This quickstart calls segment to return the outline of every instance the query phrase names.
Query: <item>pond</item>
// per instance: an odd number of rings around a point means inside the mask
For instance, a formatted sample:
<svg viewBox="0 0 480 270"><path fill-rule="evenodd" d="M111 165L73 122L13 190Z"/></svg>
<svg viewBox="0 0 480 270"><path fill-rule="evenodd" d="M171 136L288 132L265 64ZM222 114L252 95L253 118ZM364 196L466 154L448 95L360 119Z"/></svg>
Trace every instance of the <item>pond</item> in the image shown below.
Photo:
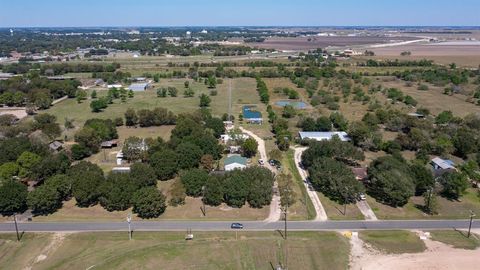
<svg viewBox="0 0 480 270"><path fill-rule="evenodd" d="M308 106L307 105L305 102L299 101L293 101L283 100L281 101L277 101L275 104L278 106L284 107L288 105L290 105L294 107L296 109L304 109Z"/></svg>

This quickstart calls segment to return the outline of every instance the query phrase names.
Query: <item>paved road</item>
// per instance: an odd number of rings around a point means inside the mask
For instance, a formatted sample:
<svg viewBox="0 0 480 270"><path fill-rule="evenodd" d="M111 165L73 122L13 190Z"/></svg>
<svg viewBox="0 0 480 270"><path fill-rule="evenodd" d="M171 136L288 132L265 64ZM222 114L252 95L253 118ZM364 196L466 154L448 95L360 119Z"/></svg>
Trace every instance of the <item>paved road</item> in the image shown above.
<svg viewBox="0 0 480 270"><path fill-rule="evenodd" d="M308 195L310 198L315 209L316 213L315 221L324 221L328 219L328 217L324 208L319 198L317 193L309 188L307 183L304 182L305 187ZM294 150L294 161L297 169L301 176L303 180L307 179L308 173L307 171L300 167L301 157L303 153L307 148L305 147L303 148L293 148Z"/></svg>
<svg viewBox="0 0 480 270"><path fill-rule="evenodd" d="M411 230L448 229L464 229L468 228L469 220L419 220L387 221L383 220L381 221L296 221L288 222L288 229L296 231L341 230L380 230L407 229ZM83 222L69 223L65 222L53 223L46 223L28 222L28 223L18 223L19 230L29 232L69 232L104 231L126 231L128 227L126 222ZM231 222L223 221L141 221L136 222L132 221L132 229L136 231L185 231L190 228L193 231L230 231ZM283 230L285 224L281 221L277 222L250 221L240 222L245 225L243 231L268 231ZM14 232L15 228L12 222L0 223L0 232ZM475 220L471 228L480 229L480 220Z"/></svg>
<svg viewBox="0 0 480 270"><path fill-rule="evenodd" d="M266 152L265 141L254 133L240 126L240 130L248 135L257 141L258 145L258 150L260 154L260 157L265 163L264 167L268 168L270 170L275 173L277 171L267 162L268 160L267 154ZM272 222L280 220L282 211L281 212L280 197L278 194L273 194L272 199L270 206L270 210L269 215L265 220L267 222ZM274 188L278 188L278 184L275 180L274 184Z"/></svg>

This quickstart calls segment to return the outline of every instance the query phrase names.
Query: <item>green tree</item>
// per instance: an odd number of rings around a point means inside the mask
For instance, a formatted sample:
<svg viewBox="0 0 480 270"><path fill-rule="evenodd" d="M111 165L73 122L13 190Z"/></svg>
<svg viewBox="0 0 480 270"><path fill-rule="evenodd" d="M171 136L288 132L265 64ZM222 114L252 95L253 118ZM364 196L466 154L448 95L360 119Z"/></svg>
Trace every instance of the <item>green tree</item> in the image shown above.
<svg viewBox="0 0 480 270"><path fill-rule="evenodd" d="M102 98L98 99L96 99L91 101L90 106L91 110L96 113L100 112L104 109L108 107L108 103L106 99Z"/></svg>
<svg viewBox="0 0 480 270"><path fill-rule="evenodd" d="M71 167L68 173L72 180L72 193L80 207L87 207L96 204L101 193L99 188L105 180L102 170L96 165L89 162L83 161Z"/></svg>
<svg viewBox="0 0 480 270"><path fill-rule="evenodd" d="M147 149L147 147L143 139L137 137L133 137L135 136L127 138L124 142L124 144L122 150L124 157L124 158L130 162L139 161L146 159Z"/></svg>
<svg viewBox="0 0 480 270"><path fill-rule="evenodd" d="M409 166L409 170L414 181L415 185L415 193L416 195L420 195L424 193L430 188L434 186L434 179L432 174L430 170L429 170L423 165L419 163L415 163Z"/></svg>
<svg viewBox="0 0 480 270"><path fill-rule="evenodd" d="M32 209L33 213L37 214L44 215L50 214L61 208L62 204L62 199L61 201L60 195L57 190L47 185L42 185L34 190L28 194L27 200L27 204L30 209Z"/></svg>
<svg viewBox="0 0 480 270"><path fill-rule="evenodd" d="M434 215L438 213L438 201L436 193L432 190L434 189L430 189L423 193L424 203L425 206L424 207L426 212L432 215Z"/></svg>
<svg viewBox="0 0 480 270"><path fill-rule="evenodd" d="M256 140L252 138L247 138L242 144L242 148L243 154L244 156L250 158L256 155L256 154L258 150L258 144Z"/></svg>
<svg viewBox="0 0 480 270"><path fill-rule="evenodd" d="M94 89L91 93L91 99L96 99L97 97L97 91L95 90Z"/></svg>
<svg viewBox="0 0 480 270"><path fill-rule="evenodd" d="M182 158L178 158L178 167L181 169L186 169L198 167L201 158L203 154L203 152L200 147L194 144L189 142L185 142L177 146L176 151L177 155Z"/></svg>
<svg viewBox="0 0 480 270"><path fill-rule="evenodd" d="M166 210L165 197L161 192L154 187L144 187L134 193L132 201L133 201L133 212L138 214L139 217L144 218L155 218L160 216Z"/></svg>
<svg viewBox="0 0 480 270"><path fill-rule="evenodd" d="M454 117L452 112L450 111L442 111L435 119L435 123L438 124L446 124L453 120Z"/></svg>
<svg viewBox="0 0 480 270"><path fill-rule="evenodd" d="M189 88L190 82L189 81L185 81L184 83L184 87L187 88Z"/></svg>
<svg viewBox="0 0 480 270"><path fill-rule="evenodd" d="M9 162L2 164L0 167L0 184L2 181L11 180L12 180L14 176L18 176L19 173L21 168L17 163L13 162Z"/></svg>
<svg viewBox="0 0 480 270"><path fill-rule="evenodd" d="M157 176L154 169L151 166L147 164L141 163L134 163L130 168L130 176L137 185L141 187L148 186L156 186L157 182Z"/></svg>
<svg viewBox="0 0 480 270"><path fill-rule="evenodd" d="M176 206L185 204L186 192L186 190L181 180L177 179L176 179L172 185L170 191L169 190L170 196L169 205L174 206Z"/></svg>
<svg viewBox="0 0 480 270"><path fill-rule="evenodd" d="M27 206L27 197L28 195L27 186L26 186L19 182L11 180L9 180L4 182L4 183L0 185L0 213L3 215L11 215L15 213L22 213L26 210Z"/></svg>
<svg viewBox="0 0 480 270"><path fill-rule="evenodd" d="M22 177L30 177L32 173L32 169L36 166L38 165L42 158L38 155L28 151L26 151L21 154L17 160L17 164L20 165L21 168L19 173L21 178Z"/></svg>
<svg viewBox="0 0 480 270"><path fill-rule="evenodd" d="M83 100L87 99L87 92L85 90L79 89L76 93L76 97L77 103L81 103Z"/></svg>
<svg viewBox="0 0 480 270"><path fill-rule="evenodd" d="M136 113L134 109L130 108L128 108L125 113L125 122L126 126L135 126L137 124L138 120L137 114Z"/></svg>
<svg viewBox="0 0 480 270"><path fill-rule="evenodd" d="M156 173L157 177L161 180L167 180L173 178L177 172L178 168L178 158L177 154L173 151L169 149L163 149L156 152L150 157L150 164Z"/></svg>
<svg viewBox="0 0 480 270"><path fill-rule="evenodd" d="M138 188L138 184L133 181L128 174L116 173L110 173L105 181L101 185L99 188L101 194L98 199L101 205L108 211L122 211L128 209L131 205L132 200L132 196Z"/></svg>
<svg viewBox="0 0 480 270"><path fill-rule="evenodd" d="M214 206L218 206L222 203L223 199L223 189L221 179L218 177L209 177L206 182L205 185L205 195L202 199L203 202L208 205Z"/></svg>
<svg viewBox="0 0 480 270"><path fill-rule="evenodd" d="M217 82L216 78L215 76L211 76L209 77L208 78L208 88L216 88Z"/></svg>
<svg viewBox="0 0 480 270"><path fill-rule="evenodd" d="M295 184L291 175L289 174L282 173L277 176L278 188L281 198L281 205L285 207L286 206L292 206L296 201L297 195L295 191L294 190L294 186Z"/></svg>
<svg viewBox="0 0 480 270"><path fill-rule="evenodd" d="M207 182L210 177L206 171L199 169L191 169L191 170L184 172L181 177L181 180L185 188L186 192L187 195L195 197L198 197L202 195L202 188Z"/></svg>
<svg viewBox="0 0 480 270"><path fill-rule="evenodd" d="M468 187L469 183L466 176L464 174L456 172L446 172L440 177L438 181L442 186L442 195L450 199L458 200L464 194Z"/></svg>
<svg viewBox="0 0 480 270"><path fill-rule="evenodd" d="M63 174L58 174L49 178L45 181L44 186L47 186L57 191L57 192L59 196L60 200L64 200L68 199L71 195L71 191L72 181L67 175Z"/></svg>
<svg viewBox="0 0 480 270"><path fill-rule="evenodd" d="M364 187L360 182L356 180L352 171L343 163L329 158L321 158L314 161L313 165L308 169L311 183L316 190L320 191L332 200L339 202L342 204L348 204L355 203L359 193L364 192Z"/></svg>
<svg viewBox="0 0 480 270"><path fill-rule="evenodd" d="M220 134L221 135L225 133L225 127L222 120L219 118L214 117L207 119L205 122L205 127L210 129L214 131L214 133L213 133L216 138L220 138Z"/></svg>
<svg viewBox="0 0 480 270"><path fill-rule="evenodd" d="M291 118L295 117L296 113L296 111L294 107L290 105L285 105L287 106L284 106L282 113L282 117L287 118Z"/></svg>
<svg viewBox="0 0 480 270"><path fill-rule="evenodd" d="M369 168L368 173L370 181L367 187L369 194L378 200L394 207L406 205L410 197L414 195L415 188L414 181L410 175L409 169L408 165L392 156L385 156L374 160Z"/></svg>
<svg viewBox="0 0 480 270"><path fill-rule="evenodd" d="M211 100L209 96L205 94L202 94L200 97L200 105L198 106L203 107L209 107L211 102Z"/></svg>
<svg viewBox="0 0 480 270"><path fill-rule="evenodd" d="M96 131L92 128L88 127L84 127L75 134L74 139L75 137L75 142L79 143L80 145L90 150L90 154L93 153L97 153L99 150L100 144L102 140L102 139Z"/></svg>
<svg viewBox="0 0 480 270"><path fill-rule="evenodd" d="M256 208L260 208L267 205L271 204L272 194L272 189L274 181L274 176L272 172L268 169L263 167L253 166L246 169L240 172L242 175L243 173L248 181L249 179L247 200L250 206Z"/></svg>

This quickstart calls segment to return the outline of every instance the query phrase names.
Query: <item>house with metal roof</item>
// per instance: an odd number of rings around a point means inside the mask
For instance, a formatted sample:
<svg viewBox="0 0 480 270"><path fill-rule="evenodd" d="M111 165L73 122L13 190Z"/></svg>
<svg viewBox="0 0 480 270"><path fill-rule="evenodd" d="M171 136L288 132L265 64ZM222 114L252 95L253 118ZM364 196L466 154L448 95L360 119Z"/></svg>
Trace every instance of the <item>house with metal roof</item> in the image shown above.
<svg viewBox="0 0 480 270"><path fill-rule="evenodd" d="M434 173L435 177L441 176L442 175L447 172L457 171L456 170L456 168L454 162L450 160L443 159L439 157L436 157L432 159L430 163L433 168Z"/></svg>
<svg viewBox="0 0 480 270"><path fill-rule="evenodd" d="M335 136L336 136L342 141L349 141L351 140L347 133L342 131L336 131L334 132L299 132L299 136L301 140L305 140L307 139L319 141L330 140Z"/></svg>
<svg viewBox="0 0 480 270"><path fill-rule="evenodd" d="M227 157L224 162L225 171L232 171L236 169L240 169L241 170L246 168L247 166L247 158L243 157L239 155L232 155L228 157Z"/></svg>
<svg viewBox="0 0 480 270"><path fill-rule="evenodd" d="M255 110L255 106L244 106L243 109L243 116L244 120L248 123L257 124L262 124L263 122L263 120L261 112Z"/></svg>
<svg viewBox="0 0 480 270"><path fill-rule="evenodd" d="M146 91L150 86L150 84L148 83L134 83L129 86L129 90L140 92L141 91Z"/></svg>

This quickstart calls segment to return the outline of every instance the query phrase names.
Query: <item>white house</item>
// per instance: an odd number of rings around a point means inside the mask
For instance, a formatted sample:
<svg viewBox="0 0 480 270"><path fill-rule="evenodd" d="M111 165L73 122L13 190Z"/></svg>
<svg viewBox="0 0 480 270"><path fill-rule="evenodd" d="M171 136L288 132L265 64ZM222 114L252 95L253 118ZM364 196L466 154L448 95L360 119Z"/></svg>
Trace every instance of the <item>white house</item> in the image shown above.
<svg viewBox="0 0 480 270"><path fill-rule="evenodd" d="M129 86L129 90L140 92L141 91L146 91L150 86L150 84L148 83L134 83L136 84L132 84Z"/></svg>
<svg viewBox="0 0 480 270"><path fill-rule="evenodd" d="M351 140L347 133L342 131L337 131L335 132L299 132L300 139L303 140L308 139L320 141L327 140L331 140L334 136L338 136L341 141L349 141Z"/></svg>
<svg viewBox="0 0 480 270"><path fill-rule="evenodd" d="M236 169L240 169L241 170L246 168L247 166L247 158L243 157L242 157L239 155L232 155L226 158L224 163L225 171L232 171Z"/></svg>
<svg viewBox="0 0 480 270"><path fill-rule="evenodd" d="M245 134L222 134L224 135L220 135L220 138L224 144L226 144L230 141L241 140L245 140L249 138L249 136Z"/></svg>

